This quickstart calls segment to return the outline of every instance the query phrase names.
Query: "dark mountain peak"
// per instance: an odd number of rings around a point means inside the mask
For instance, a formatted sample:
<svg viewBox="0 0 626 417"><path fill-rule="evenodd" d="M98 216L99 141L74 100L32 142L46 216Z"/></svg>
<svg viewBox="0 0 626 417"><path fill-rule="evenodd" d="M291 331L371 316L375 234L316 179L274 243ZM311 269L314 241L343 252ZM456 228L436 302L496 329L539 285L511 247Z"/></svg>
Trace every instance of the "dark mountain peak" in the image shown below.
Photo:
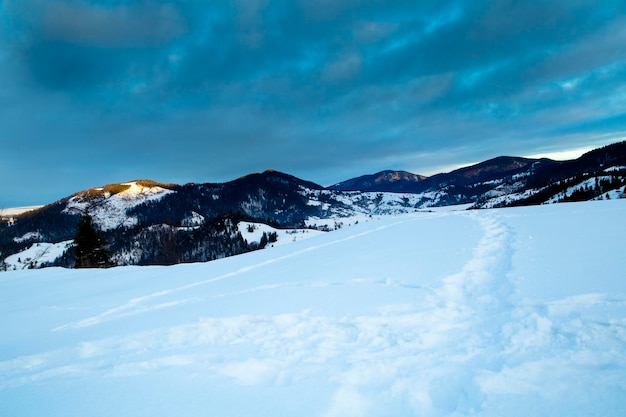
<svg viewBox="0 0 626 417"><path fill-rule="evenodd" d="M405 181L414 182L418 182L423 180L427 178L426 176L411 173L406 171L398 170L386 170L373 174L374 182L386 182L384 181L392 182Z"/></svg>
<svg viewBox="0 0 626 417"><path fill-rule="evenodd" d="M460 168L448 173L443 173L428 177L414 174L404 171L394 171L386 170L375 174L358 177L333 185L329 189L347 191L400 192L405 193L418 193L437 190L447 187L464 187L470 185L514 175L532 169L538 164L545 165L553 161L545 159L543 160L509 156L500 156L468 167Z"/></svg>
<svg viewBox="0 0 626 417"><path fill-rule="evenodd" d="M385 191L406 192L417 183L426 179L427 177L404 171L385 170L374 174L366 175L348 180L328 187L330 189L345 191Z"/></svg>
<svg viewBox="0 0 626 417"><path fill-rule="evenodd" d="M469 179L487 175L505 175L520 170L524 169L538 161L537 159L533 159L520 157L504 156L500 156L471 166L460 168L449 173Z"/></svg>
<svg viewBox="0 0 626 417"><path fill-rule="evenodd" d="M260 173L253 173L245 175L233 181L232 181L225 184L241 186L245 187L248 186L274 184L280 183L286 185L299 185L307 188L316 189L323 189L323 187L315 183L301 179L291 175L272 169L268 169Z"/></svg>
<svg viewBox="0 0 626 417"><path fill-rule="evenodd" d="M590 151L582 155L578 160L580 163L596 164L619 163L623 163L626 158L626 140L621 142L615 143L599 148Z"/></svg>

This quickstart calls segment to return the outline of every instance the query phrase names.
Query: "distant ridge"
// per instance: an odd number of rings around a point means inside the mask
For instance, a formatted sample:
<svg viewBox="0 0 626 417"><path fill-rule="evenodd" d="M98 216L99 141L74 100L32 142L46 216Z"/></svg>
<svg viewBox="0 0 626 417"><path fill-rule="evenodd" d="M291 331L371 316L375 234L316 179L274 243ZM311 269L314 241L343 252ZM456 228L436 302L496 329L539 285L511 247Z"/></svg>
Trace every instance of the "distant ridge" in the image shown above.
<svg viewBox="0 0 626 417"><path fill-rule="evenodd" d="M510 175L523 170L539 160L519 157L501 156L471 166L460 168L451 172L438 174L428 177L404 171L382 171L375 174L361 176L344 181L329 187L330 189L346 191L365 191L414 193L437 188L452 184L457 185L464 185L474 182L479 182L499 178L505 175Z"/></svg>
<svg viewBox="0 0 626 417"><path fill-rule="evenodd" d="M264 247L270 239L251 241L247 223L263 223L264 230L291 229L282 236L303 233L310 228L328 232L354 221L376 215L408 213L433 207L466 204L473 209L622 198L626 198L626 141L591 151L574 160L564 161L503 156L449 172L426 177L403 171L384 171L347 180L327 188L291 175L273 170L249 174L229 182L179 185L158 183L150 180L138 180L87 189L35 210L4 217L0 221L0 269L53 266L73 267L72 243L80 216L88 212L101 232L117 265L173 264L187 262L202 262L242 253Z"/></svg>
<svg viewBox="0 0 626 417"><path fill-rule="evenodd" d="M330 189L344 191L364 191L375 192L379 191L398 192L410 192L414 188L415 184L425 180L426 176L415 174L405 171L400 171L386 170L374 174L362 176L344 181L328 187Z"/></svg>

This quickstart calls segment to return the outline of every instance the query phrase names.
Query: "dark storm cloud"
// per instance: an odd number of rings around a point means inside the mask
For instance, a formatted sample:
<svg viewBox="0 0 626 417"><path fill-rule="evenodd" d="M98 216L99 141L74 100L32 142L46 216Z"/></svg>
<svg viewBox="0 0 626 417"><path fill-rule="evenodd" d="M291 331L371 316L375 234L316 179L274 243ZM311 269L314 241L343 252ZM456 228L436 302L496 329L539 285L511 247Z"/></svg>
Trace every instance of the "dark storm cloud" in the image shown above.
<svg viewBox="0 0 626 417"><path fill-rule="evenodd" d="M85 90L89 92L95 88L125 85L134 78L153 76L162 54L159 49L173 40L182 36L187 30L185 20L174 7L154 2L143 2L124 4L113 2L101 2L95 4L79 1L45 0L8 1L5 10L12 28L17 34L10 45L13 59L17 60L25 74L30 75L32 81L44 89L59 90L72 94Z"/></svg>
<svg viewBox="0 0 626 417"><path fill-rule="evenodd" d="M25 179L45 175L67 185L59 197L78 188L66 180L70 171L96 183L150 176L166 181L216 181L271 167L326 184L385 168L430 171L440 166L473 162L502 154L536 154L545 149L566 149L598 144L622 136L626 77L626 5L623 1L557 0L552 1L474 0L416 2L403 0L234 0L230 1L84 0L7 0L1 5L0 71L2 136L8 142L26 143L32 154L28 158L15 151L3 154L0 174ZM42 168L26 163L37 160Z"/></svg>

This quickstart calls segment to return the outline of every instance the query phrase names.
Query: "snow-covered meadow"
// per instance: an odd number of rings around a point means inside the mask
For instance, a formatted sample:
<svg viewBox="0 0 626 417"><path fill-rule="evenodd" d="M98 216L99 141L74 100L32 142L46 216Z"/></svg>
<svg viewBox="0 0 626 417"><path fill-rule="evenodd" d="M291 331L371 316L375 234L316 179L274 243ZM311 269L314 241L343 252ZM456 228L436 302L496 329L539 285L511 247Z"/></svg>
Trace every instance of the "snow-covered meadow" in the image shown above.
<svg viewBox="0 0 626 417"><path fill-rule="evenodd" d="M273 416L323 417L380 416L623 416L626 408L626 200L477 211L436 211L381 217L303 240L209 263L158 267L122 267L105 270L28 270L0 273L0 416L135 416Z"/></svg>

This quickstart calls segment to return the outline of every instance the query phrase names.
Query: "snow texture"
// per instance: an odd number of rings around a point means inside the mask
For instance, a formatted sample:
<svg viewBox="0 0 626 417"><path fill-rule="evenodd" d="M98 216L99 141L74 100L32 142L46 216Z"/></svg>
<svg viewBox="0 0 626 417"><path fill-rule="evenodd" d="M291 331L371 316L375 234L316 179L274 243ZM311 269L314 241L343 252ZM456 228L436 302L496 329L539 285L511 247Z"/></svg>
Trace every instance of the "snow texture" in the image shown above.
<svg viewBox="0 0 626 417"><path fill-rule="evenodd" d="M166 267L122 267L105 270L68 270L53 268L0 274L0 415L13 416L271 416L365 417L370 416L623 416L626 405L626 292L624 247L626 200L614 200L493 210L424 212L374 218L302 241L202 264L189 264Z"/></svg>

